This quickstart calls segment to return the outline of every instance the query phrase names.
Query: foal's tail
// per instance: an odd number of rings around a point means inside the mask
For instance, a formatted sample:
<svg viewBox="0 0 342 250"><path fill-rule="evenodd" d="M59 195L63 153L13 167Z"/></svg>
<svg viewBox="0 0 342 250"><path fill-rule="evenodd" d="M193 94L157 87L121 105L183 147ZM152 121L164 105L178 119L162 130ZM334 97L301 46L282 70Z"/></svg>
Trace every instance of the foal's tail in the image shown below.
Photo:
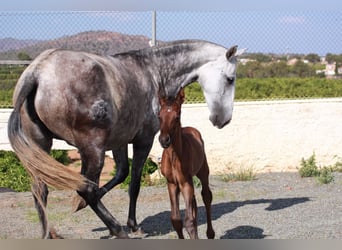
<svg viewBox="0 0 342 250"><path fill-rule="evenodd" d="M20 112L24 102L29 100L29 98L34 98L38 84L34 76L32 68L27 68L20 78L17 84L14 96L14 109L8 121L8 134L9 140L13 149L31 177L58 189L62 189L83 190L83 189L87 183L87 179L80 174L73 171L57 161L41 148L31 139L26 135L22 129L21 115Z"/></svg>

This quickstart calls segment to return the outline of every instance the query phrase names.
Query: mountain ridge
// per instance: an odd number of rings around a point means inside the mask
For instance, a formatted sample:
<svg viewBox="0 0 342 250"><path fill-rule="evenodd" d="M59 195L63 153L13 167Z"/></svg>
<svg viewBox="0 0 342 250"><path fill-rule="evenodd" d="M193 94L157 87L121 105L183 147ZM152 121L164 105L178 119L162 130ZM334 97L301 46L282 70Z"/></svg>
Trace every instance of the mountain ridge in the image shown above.
<svg viewBox="0 0 342 250"><path fill-rule="evenodd" d="M106 54L110 55L130 50L134 50L149 47L150 38L143 35L133 35L101 30L103 31L88 31L82 32L72 35L64 36L56 39L46 40L24 40L9 38L0 39L0 60L18 60L18 53L26 53L29 57L33 59L43 51L47 49L56 48L85 51L102 55Z"/></svg>

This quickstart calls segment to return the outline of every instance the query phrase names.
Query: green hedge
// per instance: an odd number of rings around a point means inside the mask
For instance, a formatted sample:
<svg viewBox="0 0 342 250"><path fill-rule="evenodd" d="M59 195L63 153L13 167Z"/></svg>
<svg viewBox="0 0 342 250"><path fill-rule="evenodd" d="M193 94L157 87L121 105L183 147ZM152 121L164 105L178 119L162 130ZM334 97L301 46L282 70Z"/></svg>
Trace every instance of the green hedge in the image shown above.
<svg viewBox="0 0 342 250"><path fill-rule="evenodd" d="M290 99L315 98L342 97L342 79L311 78L240 78L242 79L237 79L235 95L235 100L254 100L277 99ZM199 84L195 83L186 88L186 99L188 103L194 102L198 102L198 100L205 101Z"/></svg>
<svg viewBox="0 0 342 250"><path fill-rule="evenodd" d="M272 99L287 99L310 98L342 97L342 79L309 78L266 78L262 79L254 78L243 78L237 80L235 99L240 100L249 100Z"/></svg>
<svg viewBox="0 0 342 250"><path fill-rule="evenodd" d="M235 100L241 101L244 100L254 100L277 99L290 99L315 98L342 97L342 79L310 78L238 78L236 85ZM12 79L0 80L0 108L7 108L12 107L12 96L16 80ZM198 83L194 83L185 88L186 96L186 103L203 103L205 100L200 86Z"/></svg>
<svg viewBox="0 0 342 250"><path fill-rule="evenodd" d="M22 165L20 161L14 152L10 151L0 150L0 187L4 187L9 188L18 192L31 191L30 178L25 169ZM67 154L67 150L51 150L51 156L66 166L71 161Z"/></svg>

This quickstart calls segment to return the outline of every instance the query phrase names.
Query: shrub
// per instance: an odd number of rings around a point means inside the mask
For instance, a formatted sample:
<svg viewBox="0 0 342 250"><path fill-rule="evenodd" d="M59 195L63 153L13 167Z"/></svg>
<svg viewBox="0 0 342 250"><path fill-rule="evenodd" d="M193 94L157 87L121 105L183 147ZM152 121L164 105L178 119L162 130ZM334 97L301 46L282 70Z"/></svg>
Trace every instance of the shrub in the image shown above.
<svg viewBox="0 0 342 250"><path fill-rule="evenodd" d="M68 153L68 151L66 150L52 150L50 154L52 157L61 163L65 165L67 165L71 163L73 161L69 158Z"/></svg>
<svg viewBox="0 0 342 250"><path fill-rule="evenodd" d="M317 165L315 157L315 153L306 160L302 157L301 164L301 168L299 168L299 173L301 177L315 177L318 181L319 183L323 184L327 184L333 181L334 179L333 172L334 170L335 172L334 167L329 167L325 166L320 168ZM336 163L336 166L338 166L338 163Z"/></svg>
<svg viewBox="0 0 342 250"><path fill-rule="evenodd" d="M303 158L302 157L301 164L301 168L299 168L299 173L301 177L315 177L319 175L319 171L316 163L315 154L314 154L311 156L306 160Z"/></svg>
<svg viewBox="0 0 342 250"><path fill-rule="evenodd" d="M30 178L14 152L8 151L0 150L0 187L4 187L12 189L19 192L29 191L31 186L30 185Z"/></svg>
<svg viewBox="0 0 342 250"><path fill-rule="evenodd" d="M320 182L318 183L327 184L333 181L334 179L333 173L331 172L333 172L331 168L327 167L323 167L320 172L321 173L317 176L317 180Z"/></svg>
<svg viewBox="0 0 342 250"><path fill-rule="evenodd" d="M142 174L141 182L141 186L149 186L153 184L151 181L149 176L155 171L157 170L158 166L158 165L149 158L148 158L145 163L143 167ZM132 159L129 159L129 166L130 164L129 170L130 168L129 173L126 179L120 184L120 188L127 190L131 181L131 173ZM116 172L116 169L114 169L114 171L110 174L114 176L115 176Z"/></svg>
<svg viewBox="0 0 342 250"><path fill-rule="evenodd" d="M0 187L4 187L12 189L18 192L25 192L31 190L31 182L30 178L25 169L18 158L14 152L10 151L0 150ZM65 165L69 164L71 161L67 154L67 150L51 150L51 154L53 158Z"/></svg>

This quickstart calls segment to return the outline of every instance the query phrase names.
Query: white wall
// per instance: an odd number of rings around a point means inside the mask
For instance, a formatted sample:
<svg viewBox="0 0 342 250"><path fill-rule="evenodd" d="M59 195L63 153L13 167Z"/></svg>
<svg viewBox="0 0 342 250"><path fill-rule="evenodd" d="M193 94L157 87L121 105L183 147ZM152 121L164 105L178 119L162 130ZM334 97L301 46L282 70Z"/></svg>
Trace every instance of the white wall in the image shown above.
<svg viewBox="0 0 342 250"><path fill-rule="evenodd" d="M315 152L317 162L322 165L334 164L338 160L342 161L342 99L323 99L317 100L275 101L247 102L236 102L235 104L232 122L220 131L211 125L208 119L209 112L206 106L201 105L189 106L184 106L182 117L183 126L188 125L198 128L201 132L206 144L206 150L209 163L212 172L219 172L233 168L252 167L258 171L289 171L296 170L300 165L301 157L308 158ZM161 155L161 150L155 142L152 153L157 155Z"/></svg>

